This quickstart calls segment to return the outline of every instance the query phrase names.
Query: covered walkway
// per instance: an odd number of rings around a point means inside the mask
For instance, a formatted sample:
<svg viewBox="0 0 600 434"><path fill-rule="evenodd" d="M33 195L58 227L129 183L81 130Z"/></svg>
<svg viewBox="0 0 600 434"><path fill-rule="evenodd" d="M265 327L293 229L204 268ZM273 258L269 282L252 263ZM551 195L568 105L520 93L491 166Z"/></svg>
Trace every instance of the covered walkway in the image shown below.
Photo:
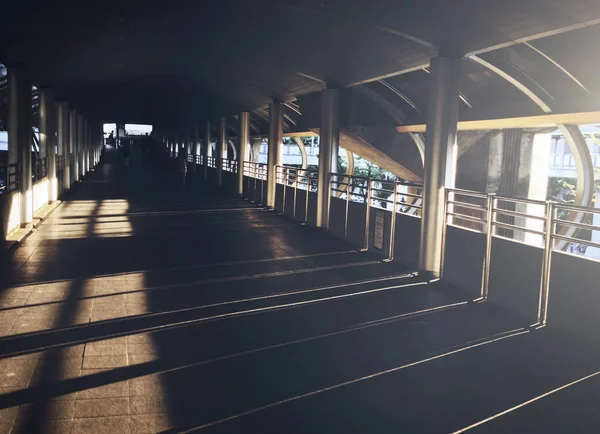
<svg viewBox="0 0 600 434"><path fill-rule="evenodd" d="M596 350L550 329L534 330L519 317L487 303L473 303L470 296L420 280L416 274L356 248L325 231L298 224L236 198L228 198L197 186L182 189L173 173L144 168L135 157L127 169L110 153L43 224L2 261L3 288L0 293L0 376L0 432L136 433L141 432L397 432L456 432L595 372L600 365ZM473 428L473 432L596 432L599 416L594 404L599 377L582 382Z"/></svg>

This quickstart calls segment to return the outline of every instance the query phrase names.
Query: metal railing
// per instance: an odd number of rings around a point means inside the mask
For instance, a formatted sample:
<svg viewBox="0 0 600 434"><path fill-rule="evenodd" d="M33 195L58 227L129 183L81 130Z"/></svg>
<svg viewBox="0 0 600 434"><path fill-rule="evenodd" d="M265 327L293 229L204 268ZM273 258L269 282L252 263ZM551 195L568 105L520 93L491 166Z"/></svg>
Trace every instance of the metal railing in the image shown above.
<svg viewBox="0 0 600 434"><path fill-rule="evenodd" d="M248 178L252 178L266 181L267 177L267 172L266 165L262 163L250 162L244 162L243 172L244 176L247 176Z"/></svg>
<svg viewBox="0 0 600 434"><path fill-rule="evenodd" d="M286 209L286 202L293 199L293 209L292 214L293 218L297 218L296 212L297 204L297 191L302 190L307 191L305 198L304 214L303 219L304 223L308 223L309 207L309 196L308 192L317 192L318 186L318 172L313 170L299 168L292 166L276 166L276 183L284 185L283 196L283 201L282 205L284 214ZM294 189L292 198L288 198L288 191L287 187L291 187Z"/></svg>
<svg viewBox="0 0 600 434"><path fill-rule="evenodd" d="M446 223L456 226L482 233L486 233L488 206L488 195L472 191L454 188L447 188L445 201L446 205Z"/></svg>
<svg viewBox="0 0 600 434"><path fill-rule="evenodd" d="M422 208L422 185L403 181L394 181L382 179L368 179L369 185L369 203L372 207L381 209L390 210L394 209L397 212L410 215L420 216Z"/></svg>
<svg viewBox="0 0 600 434"><path fill-rule="evenodd" d="M233 173L237 173L238 171L238 161L236 160L223 159L222 162L222 169L225 171Z"/></svg>
<svg viewBox="0 0 600 434"><path fill-rule="evenodd" d="M47 176L47 161L45 157L40 159L34 159L32 166L32 178L33 182L39 181Z"/></svg>
<svg viewBox="0 0 600 434"><path fill-rule="evenodd" d="M64 171L65 165L65 160L64 155L57 155L56 158L56 168L57 172L61 172Z"/></svg>
<svg viewBox="0 0 600 434"><path fill-rule="evenodd" d="M0 195L15 191L18 189L19 181L19 163L14 163L12 164L4 165L0 166Z"/></svg>
<svg viewBox="0 0 600 434"><path fill-rule="evenodd" d="M542 247L543 251L538 303L537 324L542 325L546 324L549 295L552 255L557 241L582 244L600 249L600 243L592 241L573 235L564 235L572 228L594 232L600 230L600 225L571 221L566 218L559 218L559 214L567 215L571 212L583 213L589 217L600 213L600 209L521 198L515 198L458 189L446 189L446 223L455 226L486 234L485 249L482 272L481 299L488 300L489 292L493 237L511 239L520 238L515 234L523 234L527 244Z"/></svg>
<svg viewBox="0 0 600 434"><path fill-rule="evenodd" d="M247 176L247 193L250 200L255 202L264 204L264 184L267 179L267 168L265 164L253 162L243 162L243 176ZM256 193L258 190L260 193L260 199L257 198Z"/></svg>
<svg viewBox="0 0 600 434"><path fill-rule="evenodd" d="M344 232L344 237L348 237L348 226L350 202L367 203L371 193L370 188L371 184L371 180L367 178L336 173L330 173L330 182L329 187L330 197L338 198L345 201ZM368 249L369 237L370 206L366 206L366 211L365 220L366 226L364 244Z"/></svg>
<svg viewBox="0 0 600 434"><path fill-rule="evenodd" d="M370 216L371 208L380 209L391 211L391 219L389 239L388 260L393 260L395 244L396 220L397 213L405 214L420 217L422 206L422 185L408 182L380 179L376 179L337 173L330 173L330 197L345 200L344 237L348 236L348 219L350 202L366 203L366 215L365 248L369 247Z"/></svg>

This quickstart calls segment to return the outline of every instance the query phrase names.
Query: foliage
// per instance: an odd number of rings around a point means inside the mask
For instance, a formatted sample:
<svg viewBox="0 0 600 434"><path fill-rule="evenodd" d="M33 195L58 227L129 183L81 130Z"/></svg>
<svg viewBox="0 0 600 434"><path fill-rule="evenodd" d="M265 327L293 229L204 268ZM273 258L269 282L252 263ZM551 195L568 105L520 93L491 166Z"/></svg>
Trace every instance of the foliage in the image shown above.
<svg viewBox="0 0 600 434"><path fill-rule="evenodd" d="M548 194L547 192L548 199L561 203L573 203L576 195L576 179L570 178L550 178L548 186ZM600 167L595 167L595 191L600 191ZM588 136L593 143L600 145L600 133L595 133ZM594 202L600 201L600 197L595 196Z"/></svg>

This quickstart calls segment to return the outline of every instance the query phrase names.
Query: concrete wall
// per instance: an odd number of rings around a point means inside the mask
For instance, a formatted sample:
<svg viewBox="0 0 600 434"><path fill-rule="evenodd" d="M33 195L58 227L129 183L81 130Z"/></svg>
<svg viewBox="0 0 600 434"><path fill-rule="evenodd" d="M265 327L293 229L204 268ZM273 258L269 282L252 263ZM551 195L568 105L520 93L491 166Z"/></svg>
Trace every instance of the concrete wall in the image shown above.
<svg viewBox="0 0 600 434"><path fill-rule="evenodd" d="M410 269L416 269L418 262L420 243L421 219L416 217L400 213L396 214L396 225L394 247L394 260Z"/></svg>
<svg viewBox="0 0 600 434"><path fill-rule="evenodd" d="M295 202L295 188L290 186L286 186L285 195L284 212L284 216L290 218L294 218Z"/></svg>
<svg viewBox="0 0 600 434"><path fill-rule="evenodd" d="M222 188L227 192L233 194L237 193L237 173L230 172L226 171L222 171Z"/></svg>
<svg viewBox="0 0 600 434"><path fill-rule="evenodd" d="M560 252L554 252L552 257L551 282L549 294L548 321L549 326L571 331L578 333L582 337L597 341L600 324L600 316L597 311L600 306L600 286L598 282L600 274L600 262L582 257Z"/></svg>
<svg viewBox="0 0 600 434"><path fill-rule="evenodd" d="M0 196L0 226L2 233L1 232L0 248L4 248L6 237L20 227L20 192L13 192L11 193Z"/></svg>
<svg viewBox="0 0 600 434"><path fill-rule="evenodd" d="M485 255L485 245L486 239L485 234L467 230L448 225L446 231L446 237L445 256L442 279L453 286L467 290L475 298L480 296L481 290L483 260Z"/></svg>
<svg viewBox="0 0 600 434"><path fill-rule="evenodd" d="M309 192L308 195L309 195L308 202L308 220L307 224L311 226L316 227L317 217L317 193L315 192Z"/></svg>
<svg viewBox="0 0 600 434"><path fill-rule="evenodd" d="M543 249L502 238L494 237L492 242L489 296L489 301L504 307L521 315L531 321L532 325L536 321L539 301L539 288L541 276Z"/></svg>
<svg viewBox="0 0 600 434"><path fill-rule="evenodd" d="M267 205L267 200L268 194L267 189L268 191L268 183L266 180L262 180L264 181L258 183L262 188L262 195L259 200L258 203L260 203L265 206Z"/></svg>
<svg viewBox="0 0 600 434"><path fill-rule="evenodd" d="M366 203L349 202L348 223L347 240L361 249L366 247L364 242L366 229Z"/></svg>
<svg viewBox="0 0 600 434"><path fill-rule="evenodd" d="M242 193L244 197L249 197L249 191L250 193L249 186L249 180L251 183L252 179L247 176L244 176L243 179L243 186Z"/></svg>
<svg viewBox="0 0 600 434"><path fill-rule="evenodd" d="M275 197L274 209L279 213L283 213L284 203L284 196L285 186L282 184L276 184Z"/></svg>
<svg viewBox="0 0 600 434"><path fill-rule="evenodd" d="M49 182L47 178L45 178L33 184L33 211L34 215L45 205L48 203L49 197Z"/></svg>
<svg viewBox="0 0 600 434"><path fill-rule="evenodd" d="M297 193L296 202L296 215L295 219L301 222L305 222L306 216L306 209L307 192L306 190L298 189L296 195Z"/></svg>
<svg viewBox="0 0 600 434"><path fill-rule="evenodd" d="M600 316L597 311L600 304L600 286L597 281L600 274L600 262L583 257L561 252L553 252L552 259L547 326L566 331L575 332L579 338L598 340L597 331L600 326ZM523 243L494 236L492 243L489 294L489 302L496 304L522 316L525 320L533 324L537 318L543 249ZM485 252L485 235L448 225L443 280L457 287L468 290L474 297L479 297L480 293L483 260Z"/></svg>
<svg viewBox="0 0 600 434"><path fill-rule="evenodd" d="M492 241L489 292L489 301L519 314L534 323L537 317L540 278L543 253L542 249L502 238L494 237ZM484 234L451 226L447 226L447 232L444 268L442 279L452 285L466 290L476 298L480 296L482 280L486 238Z"/></svg>
<svg viewBox="0 0 600 434"><path fill-rule="evenodd" d="M330 199L329 226L329 231L335 235L340 238L345 239L345 224L346 200L341 199L332 197Z"/></svg>

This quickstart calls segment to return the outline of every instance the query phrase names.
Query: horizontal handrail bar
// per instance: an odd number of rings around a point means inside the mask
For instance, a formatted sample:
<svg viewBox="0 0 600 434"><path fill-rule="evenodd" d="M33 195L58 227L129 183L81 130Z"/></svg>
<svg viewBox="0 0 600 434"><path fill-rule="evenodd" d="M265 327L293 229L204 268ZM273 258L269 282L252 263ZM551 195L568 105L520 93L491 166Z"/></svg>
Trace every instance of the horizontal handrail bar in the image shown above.
<svg viewBox="0 0 600 434"><path fill-rule="evenodd" d="M591 224L576 222L560 219L554 219L553 218L552 223L560 224L562 225L575 227L581 229L594 231L596 230L600 231L600 226L598 226Z"/></svg>
<svg viewBox="0 0 600 434"><path fill-rule="evenodd" d="M473 191L464 189L454 188L446 188L447 191L453 193L462 195L466 195L474 197L483 198L487 199L487 195L483 193Z"/></svg>
<svg viewBox="0 0 600 434"><path fill-rule="evenodd" d="M582 206L567 204L563 204L555 203L555 208L559 208L564 210L571 211L585 212L595 214L600 213L600 208L594 208Z"/></svg>
<svg viewBox="0 0 600 434"><path fill-rule="evenodd" d="M533 205L546 206L548 202L536 200L523 198L514 198L503 196L495 196L495 198L499 201L506 202L521 203Z"/></svg>
<svg viewBox="0 0 600 434"><path fill-rule="evenodd" d="M422 199L422 197L421 195L408 193L397 192L397 195L402 196L410 197L420 199Z"/></svg>
<svg viewBox="0 0 600 434"><path fill-rule="evenodd" d="M371 178L355 175L343 174L332 172L329 173L330 176L349 177L356 179L359 179L367 181Z"/></svg>
<svg viewBox="0 0 600 434"><path fill-rule="evenodd" d="M527 218L536 220L544 222L546 221L546 217L531 215L529 214L516 211L502 209L498 208L494 208L493 211L495 213L510 216L522 218Z"/></svg>
<svg viewBox="0 0 600 434"><path fill-rule="evenodd" d="M544 231L539 231L514 225L499 222L495 221L494 223L493 221L493 226L510 230L512 230L520 232L524 232L538 235L542 236L546 236Z"/></svg>
<svg viewBox="0 0 600 434"><path fill-rule="evenodd" d="M371 190L374 191L378 191L383 192L390 193L390 195L394 193L394 190L385 189L381 189L373 187L371 187Z"/></svg>
<svg viewBox="0 0 600 434"><path fill-rule="evenodd" d="M449 212L446 214L455 218L461 219L475 223L484 225L486 224L486 220L480 219L476 217L460 214Z"/></svg>
<svg viewBox="0 0 600 434"><path fill-rule="evenodd" d="M422 206L420 205L405 203L398 203L397 206L400 207L405 207L411 209L417 209L422 210Z"/></svg>
<svg viewBox="0 0 600 434"><path fill-rule="evenodd" d="M583 244L588 246L591 247L599 248L600 250L600 243L596 243L591 241L580 239L558 235L557 236L556 234L551 237L554 238L552 239L565 241L571 243Z"/></svg>
<svg viewBox="0 0 600 434"><path fill-rule="evenodd" d="M463 202L457 201L448 201L449 206L450 205L454 205L457 207L461 207L474 210L480 212L487 212L487 208L475 204L471 204Z"/></svg>

